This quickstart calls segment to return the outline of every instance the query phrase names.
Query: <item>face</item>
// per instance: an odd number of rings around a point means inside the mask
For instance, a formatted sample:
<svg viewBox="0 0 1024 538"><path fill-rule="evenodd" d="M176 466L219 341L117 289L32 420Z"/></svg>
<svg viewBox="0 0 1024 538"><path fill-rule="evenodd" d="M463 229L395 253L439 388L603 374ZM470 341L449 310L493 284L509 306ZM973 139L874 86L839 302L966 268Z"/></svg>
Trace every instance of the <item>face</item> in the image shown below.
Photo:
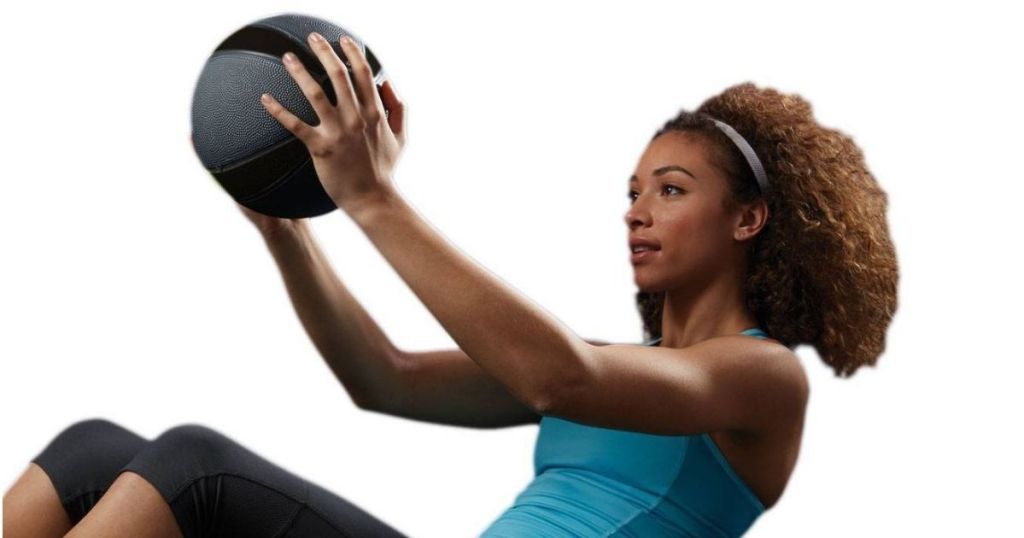
<svg viewBox="0 0 1024 538"><path fill-rule="evenodd" d="M656 250L636 255L630 252L636 286L642 291L657 292L679 287L685 284L700 286L736 261L731 257L736 243L733 237L733 217L723 206L722 202L728 194L726 179L705 160L699 140L686 133L669 131L650 143L641 157L629 184L630 205L625 217L630 239L642 238L656 244Z"/></svg>

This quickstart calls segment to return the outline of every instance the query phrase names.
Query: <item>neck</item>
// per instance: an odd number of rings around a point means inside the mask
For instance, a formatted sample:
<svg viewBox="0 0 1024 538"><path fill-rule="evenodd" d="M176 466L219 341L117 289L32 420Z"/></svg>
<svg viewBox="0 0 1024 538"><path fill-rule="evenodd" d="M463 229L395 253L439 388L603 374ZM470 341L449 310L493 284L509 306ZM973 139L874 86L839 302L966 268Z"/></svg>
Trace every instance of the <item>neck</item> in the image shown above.
<svg viewBox="0 0 1024 538"><path fill-rule="evenodd" d="M743 293L744 275L736 271L729 273L721 273L707 285L692 287L683 286L666 291L662 315L662 337L661 346L676 348L688 347L704 340L720 336L733 335L757 325L756 319L746 306Z"/></svg>

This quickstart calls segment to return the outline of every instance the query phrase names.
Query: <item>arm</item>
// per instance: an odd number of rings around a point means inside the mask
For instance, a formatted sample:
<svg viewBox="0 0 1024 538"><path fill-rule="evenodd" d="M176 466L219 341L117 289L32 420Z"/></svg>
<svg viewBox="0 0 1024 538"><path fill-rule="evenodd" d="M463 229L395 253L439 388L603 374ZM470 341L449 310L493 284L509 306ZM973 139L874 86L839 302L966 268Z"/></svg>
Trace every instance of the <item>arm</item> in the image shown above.
<svg viewBox="0 0 1024 538"><path fill-rule="evenodd" d="M783 345L740 335L712 338L684 348L667 348L631 345L591 346L584 358L584 374L578 383L564 387L550 398L548 407L540 411L545 414L608 428L625 429L663 435L691 435L704 432L731 431L759 434L781 424L787 424L804 413L809 394L808 382L802 366L794 353Z"/></svg>
<svg viewBox="0 0 1024 538"><path fill-rule="evenodd" d="M462 350L517 398L534 409L543 404L552 387L571 382L582 373L580 363L586 343L553 317L450 245L408 206L393 188L391 177L404 124L387 115L372 79L372 71L361 49L345 38L341 39L343 52L352 65L349 71L329 43L315 33L309 35L310 44L328 74L337 96L337 104L330 103L323 88L289 52L282 60L315 111L320 122L315 126L305 123L268 94L263 94L261 102L269 114L306 145L323 188L335 204L354 220Z"/></svg>
<svg viewBox="0 0 1024 538"><path fill-rule="evenodd" d="M404 352L396 348L336 275L305 221L296 220L284 226L259 228L280 270L292 303L307 333L331 370L347 391L355 404L362 409L427 422L482 428L495 428L538 422L541 416L510 394L505 387L488 375L460 349L419 352Z"/></svg>
<svg viewBox="0 0 1024 538"><path fill-rule="evenodd" d="M315 35L310 36L319 60L326 67L339 99L334 107L320 86L298 62L286 61L289 71L321 119L315 128L301 120L266 93L263 101L268 112L308 147L324 190L354 221L469 358L534 412L550 411L597 424L614 424L647 431L686 433L754 424L755 406L771 407L795 382L758 361L758 354L745 349L741 357L733 357L720 342L737 338L725 337L679 350L648 348L644 346L591 346L563 324L450 244L400 196L392 181L395 139L401 132L386 116L372 80L372 72L360 49L342 38L345 54L352 64L351 78L333 49ZM763 380L756 374L772 374Z"/></svg>
<svg viewBox="0 0 1024 538"><path fill-rule="evenodd" d="M398 351L376 323L351 294L334 272L305 220L295 220L291 225L262 230L263 237L280 270L292 303L307 333L331 370L347 391L357 406L364 407L383 387L391 385L396 371Z"/></svg>
<svg viewBox="0 0 1024 538"><path fill-rule="evenodd" d="M509 393L504 386L488 374L461 349L453 349L422 352L399 353L399 374L394 380L395 384L376 393L376 397L366 406L367 410L420 421L477 428L499 428L540 422L541 415ZM600 341L588 341L595 345L606 345Z"/></svg>
<svg viewBox="0 0 1024 538"><path fill-rule="evenodd" d="M373 202L366 202L354 207L339 203L456 343L481 369L500 383L518 400L537 410L545 407L553 388L574 383L582 373L582 357L589 345L558 320L452 245L394 191Z"/></svg>
<svg viewBox="0 0 1024 538"><path fill-rule="evenodd" d="M332 48L312 34L311 42L338 95L337 106L329 102L322 88L298 62L286 61L289 71L321 119L316 127L305 123L265 93L263 102L268 112L307 146L325 191L357 224L468 357L534 412L549 412L586 422L659 433L683 434L754 426L759 418L779 410L792 411L801 401L802 368L796 360L736 336L716 338L682 349L641 346L594 346L577 337L566 326L447 242L399 194L393 184L395 136L401 136L400 122L384 121L385 112L372 80L372 72L360 49L346 39L341 40L352 66L351 78Z"/></svg>

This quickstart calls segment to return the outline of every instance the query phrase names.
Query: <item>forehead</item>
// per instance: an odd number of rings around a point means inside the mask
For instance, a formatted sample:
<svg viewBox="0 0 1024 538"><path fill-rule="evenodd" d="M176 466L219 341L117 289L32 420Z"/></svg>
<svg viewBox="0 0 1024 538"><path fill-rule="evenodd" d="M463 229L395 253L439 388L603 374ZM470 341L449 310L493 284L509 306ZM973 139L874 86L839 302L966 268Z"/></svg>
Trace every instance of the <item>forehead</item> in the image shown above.
<svg viewBox="0 0 1024 538"><path fill-rule="evenodd" d="M651 176L654 170L671 165L678 165L689 171L699 180L712 174L710 168L705 159L701 142L695 137L687 133L675 132L667 132L649 143L639 160L635 173L642 181ZM676 174L692 179L687 174Z"/></svg>

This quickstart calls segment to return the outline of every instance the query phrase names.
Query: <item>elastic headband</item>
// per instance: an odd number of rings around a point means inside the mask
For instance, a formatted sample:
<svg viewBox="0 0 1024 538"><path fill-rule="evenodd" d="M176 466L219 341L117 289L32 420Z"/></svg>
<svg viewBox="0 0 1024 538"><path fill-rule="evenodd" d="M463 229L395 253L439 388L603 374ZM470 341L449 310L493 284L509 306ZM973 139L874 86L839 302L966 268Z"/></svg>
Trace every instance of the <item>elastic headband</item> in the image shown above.
<svg viewBox="0 0 1024 538"><path fill-rule="evenodd" d="M711 118L719 129L725 133L742 152L754 174L759 187L762 194L767 193L769 186L767 175L761 162L748 142L736 131L732 127L725 123L716 119Z"/></svg>

